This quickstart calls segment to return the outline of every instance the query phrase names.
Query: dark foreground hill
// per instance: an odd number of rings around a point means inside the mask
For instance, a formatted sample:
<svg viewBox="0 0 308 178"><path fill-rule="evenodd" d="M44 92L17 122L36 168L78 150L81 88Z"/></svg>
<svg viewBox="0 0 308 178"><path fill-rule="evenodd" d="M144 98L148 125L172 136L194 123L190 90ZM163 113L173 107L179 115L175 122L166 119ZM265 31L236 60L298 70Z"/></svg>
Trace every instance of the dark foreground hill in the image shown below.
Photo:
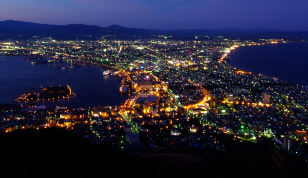
<svg viewBox="0 0 308 178"><path fill-rule="evenodd" d="M11 39L16 40L46 37L51 37L55 39L67 40L84 39L99 39L103 37L109 39L151 39L160 38L164 35L171 39L192 40L197 36L199 40L205 40L211 37L222 36L232 38L247 38L251 39L260 38L281 38L304 39L308 39L308 32L290 32L274 30L256 30L220 29L208 29L186 30L156 30L132 28L127 28L116 25L114 25L107 27L102 27L91 25L76 24L68 25L51 25L17 21L8 20L6 21L0 21L0 40L6 40Z"/></svg>
<svg viewBox="0 0 308 178"><path fill-rule="evenodd" d="M0 136L1 147L0 148L0 177L67 177L181 177L185 175L190 177L215 175L215 177L226 175L239 175L243 174L243 170L248 170L254 174L266 171L279 171L273 161L273 148L270 143L254 144L244 143L236 144L230 140L225 142L228 151L222 152L210 151L196 154L191 151L184 152L170 153L166 152L162 153L127 153L118 151L115 147L90 144L85 141L82 137L63 130L53 129L48 129L39 131L31 130L17 131ZM284 168L308 168L301 160L288 155L282 154L285 160L281 163Z"/></svg>

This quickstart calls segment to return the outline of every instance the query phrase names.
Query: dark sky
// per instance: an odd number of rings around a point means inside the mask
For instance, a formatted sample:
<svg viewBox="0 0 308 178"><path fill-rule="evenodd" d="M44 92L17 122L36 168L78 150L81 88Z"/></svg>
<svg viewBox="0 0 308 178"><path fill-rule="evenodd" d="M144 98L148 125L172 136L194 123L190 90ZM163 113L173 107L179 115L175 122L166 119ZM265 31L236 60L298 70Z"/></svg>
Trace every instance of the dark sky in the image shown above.
<svg viewBox="0 0 308 178"><path fill-rule="evenodd" d="M206 29L210 28L221 29L229 28L244 29L258 29L262 28L269 29L294 30L308 30L308 0L0 0L0 20L17 20L51 24L74 24L78 23L105 26L116 24L128 27L159 29Z"/></svg>

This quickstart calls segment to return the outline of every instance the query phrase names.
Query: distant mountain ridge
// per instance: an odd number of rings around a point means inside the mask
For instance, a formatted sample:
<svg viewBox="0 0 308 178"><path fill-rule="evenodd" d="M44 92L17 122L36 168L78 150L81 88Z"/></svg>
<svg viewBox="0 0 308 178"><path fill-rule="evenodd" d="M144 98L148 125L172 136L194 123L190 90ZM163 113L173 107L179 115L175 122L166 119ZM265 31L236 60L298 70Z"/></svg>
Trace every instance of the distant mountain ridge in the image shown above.
<svg viewBox="0 0 308 178"><path fill-rule="evenodd" d="M35 36L48 37L68 39L81 37L84 38L90 35L96 36L101 34L102 28L97 26L84 25L80 24L62 25L54 25L40 24L28 22L14 21L8 20L10 21L1 21L0 24L0 35L1 33L0 39L11 38L15 39L18 38L25 39L29 39Z"/></svg>
<svg viewBox="0 0 308 178"><path fill-rule="evenodd" d="M299 38L308 39L308 32L290 32L274 30L250 30L228 29L207 29L185 30L157 30L133 28L128 28L117 25L112 25L108 27L101 27L94 25L75 24L65 25L55 25L43 24L10 20L0 21L0 40L15 39L30 39L35 36L42 37L51 37L57 39L69 40L82 39L98 39L104 36L105 38L114 39L146 39L159 38L159 35L163 35L171 37L171 39L181 39L188 40L195 39L195 36L198 36L198 39L206 39L205 36L223 36L231 38Z"/></svg>

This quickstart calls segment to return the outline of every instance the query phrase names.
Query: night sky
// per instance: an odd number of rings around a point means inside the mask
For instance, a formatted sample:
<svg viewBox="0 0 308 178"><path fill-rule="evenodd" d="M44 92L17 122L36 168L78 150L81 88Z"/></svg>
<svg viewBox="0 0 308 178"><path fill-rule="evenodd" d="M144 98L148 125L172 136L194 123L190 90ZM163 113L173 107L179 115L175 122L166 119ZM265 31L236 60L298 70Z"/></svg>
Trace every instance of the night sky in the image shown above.
<svg viewBox="0 0 308 178"><path fill-rule="evenodd" d="M86 24L103 26L103 27L115 24L127 27L158 29L250 29L269 29L292 30L308 30L308 0L0 0L0 20L16 20L52 24Z"/></svg>

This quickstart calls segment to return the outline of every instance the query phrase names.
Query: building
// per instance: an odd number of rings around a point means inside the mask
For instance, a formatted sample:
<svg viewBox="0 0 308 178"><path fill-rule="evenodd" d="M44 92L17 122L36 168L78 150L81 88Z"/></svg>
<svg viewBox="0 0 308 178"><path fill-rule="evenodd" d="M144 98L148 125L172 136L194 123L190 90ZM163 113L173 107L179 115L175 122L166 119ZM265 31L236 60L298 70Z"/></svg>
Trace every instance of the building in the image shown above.
<svg viewBox="0 0 308 178"><path fill-rule="evenodd" d="M270 95L267 93L262 93L262 98L263 102L268 103L270 103Z"/></svg>
<svg viewBox="0 0 308 178"><path fill-rule="evenodd" d="M138 84L141 90L152 90L153 88L153 82L152 81L144 80L138 83Z"/></svg>

